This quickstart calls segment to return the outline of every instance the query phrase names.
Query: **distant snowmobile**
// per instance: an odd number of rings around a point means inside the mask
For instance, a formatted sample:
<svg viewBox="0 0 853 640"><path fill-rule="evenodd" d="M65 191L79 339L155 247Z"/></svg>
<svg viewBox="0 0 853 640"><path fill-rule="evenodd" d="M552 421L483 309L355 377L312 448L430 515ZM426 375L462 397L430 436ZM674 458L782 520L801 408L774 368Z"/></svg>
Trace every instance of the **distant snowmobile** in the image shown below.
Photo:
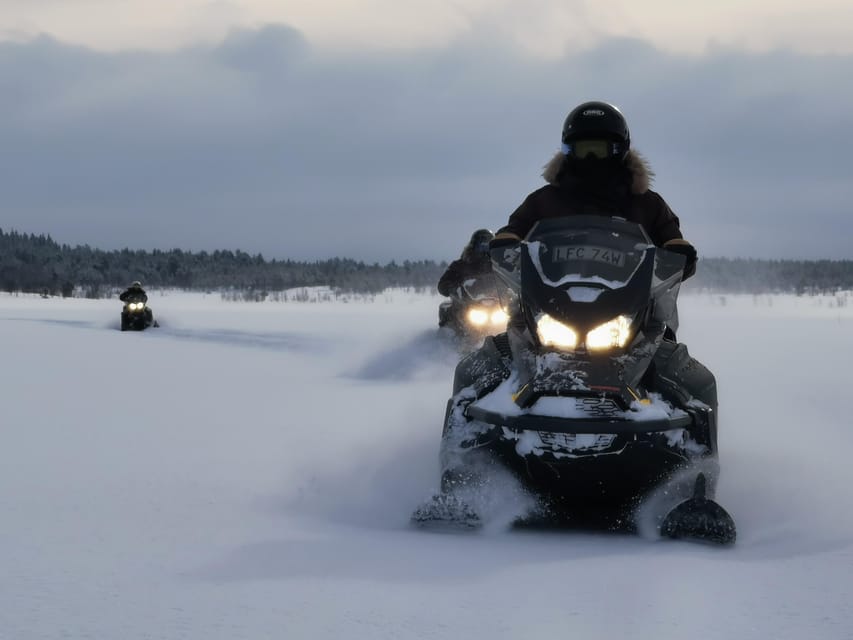
<svg viewBox="0 0 853 640"><path fill-rule="evenodd" d="M478 527L481 516L466 495L489 488L489 477L496 468L510 472L539 503L539 517L570 520L592 512L612 513L615 519L635 518L642 506L655 503L665 506L655 519L662 536L732 544L737 534L732 517L713 500L718 473L716 384L712 373L689 355L685 346L665 337L673 336L678 324L676 305L684 264L683 256L655 247L640 225L604 216L579 216L539 221L522 244L492 250L494 270L518 293L518 320L507 332L485 339L482 347L461 360L456 369L452 396L448 402L441 444L441 492L412 515L415 524Z"/></svg>
<svg viewBox="0 0 853 640"><path fill-rule="evenodd" d="M151 308L147 306L147 302L139 297L128 297L124 302L121 314L121 331L133 330L140 331L152 326L155 327L159 326L155 320Z"/></svg>
<svg viewBox="0 0 853 640"><path fill-rule="evenodd" d="M494 274L488 273L466 279L450 296L450 299L442 302L439 308L439 327L451 330L455 338L465 345L476 347L485 336L498 334L506 330L507 309L512 291Z"/></svg>

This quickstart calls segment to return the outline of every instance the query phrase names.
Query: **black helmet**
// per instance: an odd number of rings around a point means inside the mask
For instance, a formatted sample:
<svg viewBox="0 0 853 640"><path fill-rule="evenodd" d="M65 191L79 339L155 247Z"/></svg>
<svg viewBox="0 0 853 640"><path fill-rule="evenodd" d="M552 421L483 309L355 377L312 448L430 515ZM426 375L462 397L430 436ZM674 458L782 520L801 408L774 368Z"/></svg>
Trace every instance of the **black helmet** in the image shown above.
<svg viewBox="0 0 853 640"><path fill-rule="evenodd" d="M597 157L612 157L623 158L630 147L630 134L626 120L617 107L608 103L595 101L581 104L571 111L564 122L562 137L562 150L564 154L584 158L590 153ZM578 141L592 141L603 140L608 142L601 153L596 147L578 150L572 144Z"/></svg>
<svg viewBox="0 0 853 640"><path fill-rule="evenodd" d="M131 285L130 289L131 288L142 288L141 282L139 281L134 281Z"/></svg>
<svg viewBox="0 0 853 640"><path fill-rule="evenodd" d="M468 246L473 253L477 255L483 255L488 254L490 241L494 238L493 232L488 229L477 229L472 235L468 244Z"/></svg>

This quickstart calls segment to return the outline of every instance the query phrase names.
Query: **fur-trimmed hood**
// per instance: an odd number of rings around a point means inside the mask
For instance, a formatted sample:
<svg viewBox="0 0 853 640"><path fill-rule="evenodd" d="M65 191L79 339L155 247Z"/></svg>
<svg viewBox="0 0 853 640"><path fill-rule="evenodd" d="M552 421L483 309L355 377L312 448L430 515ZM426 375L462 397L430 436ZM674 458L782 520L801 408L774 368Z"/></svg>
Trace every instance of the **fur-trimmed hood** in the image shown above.
<svg viewBox="0 0 853 640"><path fill-rule="evenodd" d="M635 194L642 194L648 191L655 175L644 156L635 150L630 149L625 158L625 164L633 176L631 188L631 192ZM567 158L562 152L557 152L554 156L544 167L542 176L551 185L558 186L560 173Z"/></svg>

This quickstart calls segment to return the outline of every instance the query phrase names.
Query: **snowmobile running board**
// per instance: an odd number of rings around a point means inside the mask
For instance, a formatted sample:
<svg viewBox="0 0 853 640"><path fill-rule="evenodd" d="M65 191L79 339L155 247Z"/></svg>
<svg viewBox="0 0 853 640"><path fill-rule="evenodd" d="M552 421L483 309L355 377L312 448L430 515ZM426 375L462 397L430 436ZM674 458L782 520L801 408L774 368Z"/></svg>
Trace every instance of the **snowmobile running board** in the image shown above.
<svg viewBox="0 0 853 640"><path fill-rule="evenodd" d="M471 405L465 411L466 417L479 421L513 430L544 431L560 433L587 434L612 434L621 435L659 432L688 427L692 422L692 417L688 414L671 419L635 420L614 420L610 418L594 419L577 419L525 414L508 416Z"/></svg>

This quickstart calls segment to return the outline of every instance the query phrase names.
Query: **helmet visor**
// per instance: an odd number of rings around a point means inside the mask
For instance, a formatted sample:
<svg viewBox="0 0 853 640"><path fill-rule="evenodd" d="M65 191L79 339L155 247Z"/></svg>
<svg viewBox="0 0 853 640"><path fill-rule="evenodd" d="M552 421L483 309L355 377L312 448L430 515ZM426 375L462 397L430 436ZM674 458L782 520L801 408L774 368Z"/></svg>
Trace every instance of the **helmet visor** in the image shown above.
<svg viewBox="0 0 853 640"><path fill-rule="evenodd" d="M597 159L605 159L611 157L611 151L612 143L604 139L593 139L591 140L577 140L569 144L570 154L579 159L585 159L591 156Z"/></svg>

